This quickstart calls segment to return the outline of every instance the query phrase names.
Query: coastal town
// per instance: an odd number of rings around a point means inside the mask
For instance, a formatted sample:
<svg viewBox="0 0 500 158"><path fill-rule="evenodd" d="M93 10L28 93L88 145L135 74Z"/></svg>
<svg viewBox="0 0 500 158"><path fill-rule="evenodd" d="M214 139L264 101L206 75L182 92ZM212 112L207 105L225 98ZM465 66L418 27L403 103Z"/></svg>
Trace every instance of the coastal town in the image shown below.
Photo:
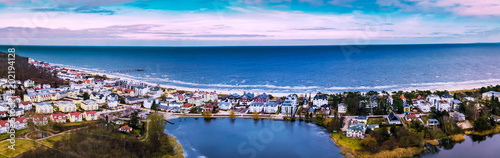
<svg viewBox="0 0 500 158"><path fill-rule="evenodd" d="M463 134L492 130L498 132L497 124L500 120L500 106L498 101L500 86L490 86L475 90L450 92L446 91L378 92L348 92L333 94L289 94L285 96L274 96L269 94L247 92L227 94L200 90L190 91L148 84L140 81L95 75L90 72L57 66L53 66L49 63L28 59L28 63L40 69L48 70L67 83L58 85L46 83L38 83L33 80L16 80L12 82L6 78L0 79L1 92L0 109L0 141L6 145L12 137L31 140L48 139L59 135L54 132L42 130L44 126L65 127L59 129L59 133L80 128L85 124L103 122L114 124L117 131L141 138L146 128L140 126L141 122L146 120L151 113L160 113L167 120L175 118L202 118L206 119L223 118L272 119L290 121L308 121L323 126L332 132L332 138L338 145L352 150L349 154L362 158L363 154L356 155L354 150L361 150L365 152L372 153L399 148L421 148L423 143L440 144L435 140L449 138L463 140ZM386 146L386 141L392 141L393 136L402 143L401 133L411 133L422 133L415 143L400 144L389 147L376 147ZM342 143L358 142L354 147ZM15 156L23 152L17 152L6 157ZM385 133L386 138L376 137ZM34 141L45 146L41 141Z"/></svg>

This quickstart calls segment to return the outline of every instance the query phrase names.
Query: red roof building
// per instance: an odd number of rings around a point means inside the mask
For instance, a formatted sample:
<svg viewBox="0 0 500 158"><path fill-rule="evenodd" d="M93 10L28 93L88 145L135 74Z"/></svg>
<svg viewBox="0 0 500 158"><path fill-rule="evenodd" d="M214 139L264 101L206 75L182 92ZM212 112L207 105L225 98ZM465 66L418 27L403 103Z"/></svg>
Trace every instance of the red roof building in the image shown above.
<svg viewBox="0 0 500 158"><path fill-rule="evenodd" d="M131 132L132 130L132 128L127 125L121 127L117 130L124 132Z"/></svg>

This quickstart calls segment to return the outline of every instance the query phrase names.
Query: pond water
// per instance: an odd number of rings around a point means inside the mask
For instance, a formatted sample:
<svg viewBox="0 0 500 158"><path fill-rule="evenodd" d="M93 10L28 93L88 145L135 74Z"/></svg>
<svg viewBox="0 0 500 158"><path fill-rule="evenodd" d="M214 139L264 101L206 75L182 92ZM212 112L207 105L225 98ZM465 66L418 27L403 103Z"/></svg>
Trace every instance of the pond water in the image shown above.
<svg viewBox="0 0 500 158"><path fill-rule="evenodd" d="M251 158L256 157L263 158L270 157L268 158L285 157L289 158L296 157L333 158L338 158L342 157L339 148L335 146L333 142L330 138L327 130L312 123L297 121L293 122L268 120L238 119L234 120L230 119L213 119L209 121L204 119L184 118L178 119L168 120L176 124L166 124L166 132L175 136L183 147L187 157L202 157L215 158L228 157Z"/></svg>
<svg viewBox="0 0 500 158"><path fill-rule="evenodd" d="M338 158L343 157L340 153L339 148L335 146L330 138L327 130L312 123L294 121L296 122L268 120L238 119L234 120L230 119L215 119L209 120L189 118L168 120L176 124L166 124L166 133L176 136L184 149L186 158L197 157L220 158L227 157L250 158L274 158L279 157L294 158L298 157L305 158ZM464 142L453 142L449 140L441 140L441 145L437 146L428 146L429 149L423 153L414 157L423 158L445 158L449 157L470 158L500 158L500 134L485 136L465 136Z"/></svg>
<svg viewBox="0 0 500 158"><path fill-rule="evenodd" d="M469 158L500 158L500 134L494 134L496 135L480 136L465 136L465 140L462 142L455 142L447 140L442 140L441 145L437 146L433 146L419 157L432 158L442 158L453 157L460 158L458 157Z"/></svg>

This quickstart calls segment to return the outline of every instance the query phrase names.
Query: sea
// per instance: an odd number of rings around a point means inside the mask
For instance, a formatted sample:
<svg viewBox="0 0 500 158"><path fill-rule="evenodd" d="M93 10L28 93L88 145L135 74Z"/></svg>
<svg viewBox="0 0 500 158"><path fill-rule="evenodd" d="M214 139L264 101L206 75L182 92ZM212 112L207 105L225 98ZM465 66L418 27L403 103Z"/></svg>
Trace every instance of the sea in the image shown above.
<svg viewBox="0 0 500 158"><path fill-rule="evenodd" d="M235 90L278 93L332 93L348 91L357 91L364 92L372 90L378 91L415 90L433 90L445 87L462 87L482 85L500 84L500 44L429 44L427 45L392 45L340 46L280 46L174 47L96 46L15 46L17 54L23 56L67 67L96 71L107 71L137 69L142 69L146 71L137 71L116 73L112 74L148 82L181 87L218 90ZM5 52L13 46L0 46L0 50Z"/></svg>

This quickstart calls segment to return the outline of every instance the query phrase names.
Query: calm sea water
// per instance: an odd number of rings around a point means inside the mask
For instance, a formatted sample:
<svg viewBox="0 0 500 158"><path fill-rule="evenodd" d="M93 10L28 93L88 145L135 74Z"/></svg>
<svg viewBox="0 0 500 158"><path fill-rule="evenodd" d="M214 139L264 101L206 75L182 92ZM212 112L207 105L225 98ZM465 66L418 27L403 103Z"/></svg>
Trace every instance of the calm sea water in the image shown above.
<svg viewBox="0 0 500 158"><path fill-rule="evenodd" d="M196 120L193 118L184 118L180 119L169 120L175 123L174 125L166 124L166 132L177 137L183 148L187 157L198 157L219 158L228 157L249 158L253 157L264 158L273 158L280 157L295 158L299 157L308 158L341 158L340 150L334 144L330 138L327 130L310 123L296 121L292 122L268 120L239 119L235 120L227 119L215 119L208 121L202 119Z"/></svg>
<svg viewBox="0 0 500 158"><path fill-rule="evenodd" d="M182 87L209 89L234 89L288 93L293 92L335 92L351 90L358 91L378 90L421 89L430 89L441 86L458 86L470 84L500 84L500 44L450 44L448 45L375 45L363 47L329 46L288 46L266 47L89 47L45 46L17 46L17 54L38 60L92 70L104 70L143 69L147 71L118 74L123 76L146 80L151 82ZM6 51L8 46L0 46L0 50Z"/></svg>

